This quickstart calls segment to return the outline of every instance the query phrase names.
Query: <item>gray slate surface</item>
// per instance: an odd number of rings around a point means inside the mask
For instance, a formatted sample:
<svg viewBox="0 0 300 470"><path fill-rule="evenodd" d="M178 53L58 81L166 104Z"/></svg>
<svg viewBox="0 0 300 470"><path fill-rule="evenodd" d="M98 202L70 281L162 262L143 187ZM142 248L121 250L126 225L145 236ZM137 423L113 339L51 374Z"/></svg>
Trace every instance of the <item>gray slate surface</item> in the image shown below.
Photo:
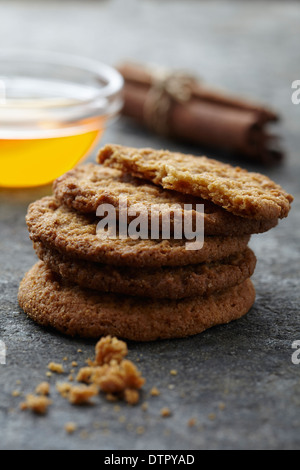
<svg viewBox="0 0 300 470"><path fill-rule="evenodd" d="M204 1L133 1L112 0L99 2L37 1L1 1L0 6L0 43L2 47L18 46L63 51L95 57L110 64L129 58L193 70L211 83L236 93L268 103L281 112L282 118L281 130L287 154L285 165L274 169L264 169L240 162L244 167L264 172L281 184L296 197L290 216L269 233L252 237L251 244L259 260L253 278L257 291L257 301L249 314L239 321L212 329L200 335L187 339L144 344L129 343L130 359L136 361L147 380L142 400L149 403L148 411L120 404L120 410L100 396L94 406L74 408L57 395L54 384L62 377L53 376L49 378L55 403L46 417L38 417L17 409L24 394L32 392L37 384L44 379L49 360L60 362L66 356L65 368L70 371L72 359L83 365L86 358L93 356L94 342L71 339L39 327L27 318L17 305L17 292L19 283L24 274L36 261L28 236L24 219L28 204L48 191L0 192L0 338L7 346L6 365L0 363L0 449L95 449L116 450L143 449L157 450L244 449L300 449L300 366L292 362L292 343L300 338L299 311L300 296L299 265L299 188L300 168L299 143L300 106L291 104L291 82L300 78L299 65L300 60L299 37L300 4L296 2ZM192 148L159 139L123 120L119 120L109 128L102 141L138 146L164 147L201 153L201 148ZM66 435L63 425L69 421L77 422L79 428L72 436ZM164 405L172 409L172 416L163 420L158 413ZM154 384L162 391L159 397L149 397L149 391ZM190 429L186 422L194 416L197 420L196 426ZM11 396L12 390L21 390L21 397ZM170 368L179 371L176 376L170 375ZM139 434L140 425L145 432Z"/></svg>

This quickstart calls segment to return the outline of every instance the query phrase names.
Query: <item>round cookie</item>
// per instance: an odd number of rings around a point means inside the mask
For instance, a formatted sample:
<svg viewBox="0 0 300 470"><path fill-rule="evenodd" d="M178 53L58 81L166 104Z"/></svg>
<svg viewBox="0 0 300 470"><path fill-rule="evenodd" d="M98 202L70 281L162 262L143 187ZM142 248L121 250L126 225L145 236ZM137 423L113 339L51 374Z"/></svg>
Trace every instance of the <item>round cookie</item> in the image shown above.
<svg viewBox="0 0 300 470"><path fill-rule="evenodd" d="M252 276L256 263L256 258L252 250L248 248L244 251L216 263L192 265L179 267L143 268L138 270L134 268L113 266L81 260L75 260L56 251L51 250L41 243L35 243L34 248L38 256L46 265L50 269L58 274L61 278L85 288L89 288L103 292L110 292L143 297L177 299L194 296L207 295L227 289L244 281Z"/></svg>
<svg viewBox="0 0 300 470"><path fill-rule="evenodd" d="M28 209L26 220L30 237L33 242L40 242L49 247L74 258L85 259L90 261L121 266L149 267L160 266L176 266L218 261L246 249L251 235L224 237L206 237L202 249L192 250L186 248L186 239L166 239L162 240L121 238L103 238L97 231L97 225L99 221L96 217L79 213L59 204L53 197L48 196L31 204Z"/></svg>
<svg viewBox="0 0 300 470"><path fill-rule="evenodd" d="M206 199L236 215L257 220L283 218L288 215L293 197L284 191L283 188L264 175L252 172L202 156L197 157L176 152L171 152L163 150L143 149L138 149L116 145L107 145L98 153L98 162L110 167L129 173L134 176L148 180L165 188Z"/></svg>
<svg viewBox="0 0 300 470"><path fill-rule="evenodd" d="M71 170L56 180L53 185L53 192L56 199L61 203L79 212L96 214L97 208L102 204L112 204L117 210L122 197L126 196L128 208L146 208L148 214L151 214L151 208L160 204L161 213L169 211L173 228L174 220L173 214L170 210L170 206L180 206L182 218L184 213L190 212L194 222L197 214L195 210L196 204L204 204L204 223L205 235L237 235L259 233L265 232L277 225L278 219L257 220L235 216L222 208L206 200L198 198L175 191L167 190L139 178L135 178L128 174L123 174L119 171L99 164L88 163ZM193 209L188 212L186 204L192 204Z"/></svg>
<svg viewBox="0 0 300 470"><path fill-rule="evenodd" d="M63 282L40 261L26 274L20 285L18 296L20 306L30 318L45 327L51 327L67 335L89 338L97 338L103 335L111 335L135 341L151 341L159 339L178 338L194 335L214 326L227 323L243 316L249 311L255 300L255 290L250 279L221 293L205 297L196 296L181 300L158 300L99 293Z"/></svg>

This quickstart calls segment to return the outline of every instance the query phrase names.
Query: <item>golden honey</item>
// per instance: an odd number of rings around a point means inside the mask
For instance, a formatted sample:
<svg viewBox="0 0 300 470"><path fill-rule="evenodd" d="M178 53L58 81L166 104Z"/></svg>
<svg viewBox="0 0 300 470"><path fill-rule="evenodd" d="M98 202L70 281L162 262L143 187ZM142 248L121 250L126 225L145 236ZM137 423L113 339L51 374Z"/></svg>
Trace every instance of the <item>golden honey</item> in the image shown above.
<svg viewBox="0 0 300 470"><path fill-rule="evenodd" d="M39 134L37 137L0 139L0 186L3 187L15 188L30 187L46 185L72 168L87 156L100 139L103 129L99 124L94 129L84 132L79 128L77 133L73 133L70 135L61 135L60 131L58 137Z"/></svg>
<svg viewBox="0 0 300 470"><path fill-rule="evenodd" d="M88 156L101 137L105 128L119 112L123 104L122 94L123 78L116 70L95 60L47 52L33 51L1 51L0 57L0 188L24 188L48 185L60 176L71 169Z"/></svg>

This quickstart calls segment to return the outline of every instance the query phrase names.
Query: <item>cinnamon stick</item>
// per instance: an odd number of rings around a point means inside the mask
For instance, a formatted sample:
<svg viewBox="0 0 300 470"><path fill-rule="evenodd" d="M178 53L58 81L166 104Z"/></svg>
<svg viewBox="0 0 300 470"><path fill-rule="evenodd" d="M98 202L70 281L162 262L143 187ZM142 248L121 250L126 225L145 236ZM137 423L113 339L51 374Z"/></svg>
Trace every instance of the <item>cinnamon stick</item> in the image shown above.
<svg viewBox="0 0 300 470"><path fill-rule="evenodd" d="M225 150L244 158L264 164L271 164L278 163L283 157L283 152L278 148L278 138L268 132L268 125L279 121L279 115L266 107L209 88L200 81L195 79L190 79L188 85L189 91L187 99L182 99L181 91L186 92L187 88L180 87L181 74L178 83L175 72L173 83L157 81L156 74L146 66L127 62L117 67L124 79L124 88L123 92L124 102L122 114L134 119L143 125L150 127L153 131L175 139L217 150ZM178 94L168 91L167 87L176 89L173 84L178 85ZM147 106L150 113L151 120L146 112Z"/></svg>

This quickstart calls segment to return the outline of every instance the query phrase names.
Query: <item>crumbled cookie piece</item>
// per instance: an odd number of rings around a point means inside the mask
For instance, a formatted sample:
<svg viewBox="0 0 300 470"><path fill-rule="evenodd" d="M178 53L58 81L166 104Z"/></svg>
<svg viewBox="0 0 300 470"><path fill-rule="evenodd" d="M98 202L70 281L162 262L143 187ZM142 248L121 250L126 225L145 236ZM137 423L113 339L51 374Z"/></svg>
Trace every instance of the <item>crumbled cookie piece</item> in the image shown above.
<svg viewBox="0 0 300 470"><path fill-rule="evenodd" d="M79 385L71 386L67 399L74 405L78 405L90 403L90 398L95 396L98 395L99 391L97 387L94 384L90 385Z"/></svg>
<svg viewBox="0 0 300 470"><path fill-rule="evenodd" d="M94 373L91 377L92 383L97 384L101 391L112 397L123 398L130 404L136 404L139 399L139 395L138 391L145 382L145 379L141 377L140 373L134 364L128 360L123 360L119 363L113 360L112 360L110 364L105 364L99 367L96 367Z"/></svg>
<svg viewBox="0 0 300 470"><path fill-rule="evenodd" d="M139 390L145 382L145 380L137 368L130 360L124 359L128 352L126 343L110 336L99 339L95 347L95 361L88 360L89 365L79 369L76 380L83 383L73 384L69 382L61 382L56 383L56 388L62 397L66 399L73 405L78 405L91 403L90 398L97 396L102 391L105 395L107 400L112 401L123 399L129 404L134 405L139 402ZM42 414L46 412L48 406L53 402L48 399L50 385L48 382L41 382L35 389L36 395L27 395L25 402L21 403L20 407L22 410L29 409L37 413ZM57 373L64 373L61 364L50 362L48 368ZM70 426L68 426L67 432L72 432Z"/></svg>
<svg viewBox="0 0 300 470"><path fill-rule="evenodd" d="M139 399L139 394L137 390L133 389L125 389L124 394L124 398L127 403L131 405L134 405L138 403Z"/></svg>
<svg viewBox="0 0 300 470"><path fill-rule="evenodd" d="M153 396L158 396L160 395L160 391L155 387L152 387L151 391L150 389L150 395Z"/></svg>
<svg viewBox="0 0 300 470"><path fill-rule="evenodd" d="M93 376L93 382L100 386L101 390L107 393L118 393L123 392L126 388L135 389L139 389L146 381L141 377L140 373L136 367L131 361L127 360L123 360L120 364L112 361L109 365L105 365L100 368L97 368L96 372Z"/></svg>
<svg viewBox="0 0 300 470"><path fill-rule="evenodd" d="M58 383L56 384L56 388L63 398L67 398L70 392L72 386L73 385L67 382L63 382L65 383Z"/></svg>
<svg viewBox="0 0 300 470"><path fill-rule="evenodd" d="M64 373L64 369L62 365L54 362L50 362L48 365L49 370L56 373L60 374Z"/></svg>
<svg viewBox="0 0 300 470"><path fill-rule="evenodd" d="M127 344L123 341L119 340L115 337L108 336L101 338L96 345L95 352L96 354L95 361L97 365L109 364L113 360L117 361L119 364L123 358L127 356L128 352Z"/></svg>
<svg viewBox="0 0 300 470"><path fill-rule="evenodd" d="M74 433L77 429L77 427L76 423L72 422L69 422L65 424L64 428L67 433L70 434Z"/></svg>
<svg viewBox="0 0 300 470"><path fill-rule="evenodd" d="M124 359L128 353L128 349L126 343L114 337L108 336L100 339L97 343L95 349L95 361L89 361L89 366L83 367L79 370L76 379L80 382L87 384L93 384L98 386L101 392L106 393L106 399L110 401L115 401L122 398L130 404L136 404L139 399L139 390L146 381L131 360Z"/></svg>
<svg viewBox="0 0 300 470"><path fill-rule="evenodd" d="M62 383L56 385L57 389L63 398L66 398L71 404L75 405L79 405L89 403L91 397L96 396L99 392L98 388L95 384L87 385L73 385L69 383Z"/></svg>
<svg viewBox="0 0 300 470"><path fill-rule="evenodd" d="M118 401L119 399L118 395L110 393L108 393L104 396L106 396L107 401L114 402Z"/></svg>
<svg viewBox="0 0 300 470"><path fill-rule="evenodd" d="M25 410L29 409L36 413L37 414L44 414L47 412L48 408L52 403L52 401L48 398L45 396L37 396L32 394L28 394L26 397L26 401L20 404L20 408L21 410Z"/></svg>
<svg viewBox="0 0 300 470"><path fill-rule="evenodd" d="M149 406L147 402L143 402L145 403L142 403L141 408L143 411L147 411L148 410L148 406Z"/></svg>
<svg viewBox="0 0 300 470"><path fill-rule="evenodd" d="M95 371L95 367L91 366L88 366L80 368L76 377L76 380L79 382L90 383L92 379L92 377Z"/></svg>
<svg viewBox="0 0 300 470"><path fill-rule="evenodd" d="M171 412L169 408L167 407L163 407L160 412L161 416L163 417L167 417L171 416Z"/></svg>
<svg viewBox="0 0 300 470"><path fill-rule="evenodd" d="M40 382L42 383L38 384L35 390L35 391L37 395L41 395L45 396L49 395L50 391L50 384L47 382Z"/></svg>

